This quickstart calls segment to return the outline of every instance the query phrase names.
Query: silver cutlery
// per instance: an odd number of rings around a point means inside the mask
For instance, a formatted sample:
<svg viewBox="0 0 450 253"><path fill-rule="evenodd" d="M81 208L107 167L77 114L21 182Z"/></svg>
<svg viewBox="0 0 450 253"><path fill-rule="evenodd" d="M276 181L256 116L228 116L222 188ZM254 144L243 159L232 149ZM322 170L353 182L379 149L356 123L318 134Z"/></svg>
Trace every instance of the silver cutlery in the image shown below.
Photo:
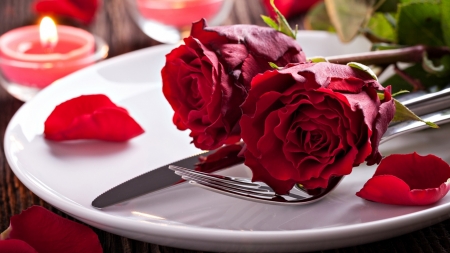
<svg viewBox="0 0 450 253"><path fill-rule="evenodd" d="M174 171L176 175L180 176L192 185L229 196L252 201L271 204L298 205L310 204L323 198L331 192L340 182L343 178L342 176L331 178L327 187L314 194L310 194L307 190L296 184L287 195L277 195L267 184L260 182L253 182L249 179L243 178L224 176L197 171L173 165L169 165L169 169Z"/></svg>
<svg viewBox="0 0 450 253"><path fill-rule="evenodd" d="M99 209L116 204L153 192L184 182L180 177L167 168L169 164L167 164L135 177L108 190L100 195L92 202L92 206ZM446 108L450 108L450 88L441 91L415 97L401 102L414 112L419 115L435 112ZM427 128L422 122L404 122L402 123L394 124L389 127L383 139L396 137L396 134L408 131L415 131ZM171 163L173 165L190 169L194 169L196 164L201 156L207 156L215 152L213 151L199 153L199 154ZM434 120L441 120L445 117L444 114L448 112L444 110L434 114L434 118L430 120L440 125L446 122L435 122Z"/></svg>
<svg viewBox="0 0 450 253"><path fill-rule="evenodd" d="M193 170L174 165L167 167L192 185L200 187L211 191L229 196L252 201L270 204L295 205L301 205L313 203L323 198L333 191L341 181L343 176L334 177L330 179L327 188L311 193L304 189L299 185L295 185L287 195L277 195L267 184L260 182L253 182L249 179L217 175ZM380 144L406 133L415 132L428 127L425 123L416 121L407 121L391 126L381 139ZM426 121L430 121L438 124L442 124L450 122L450 109L444 110L421 117Z"/></svg>

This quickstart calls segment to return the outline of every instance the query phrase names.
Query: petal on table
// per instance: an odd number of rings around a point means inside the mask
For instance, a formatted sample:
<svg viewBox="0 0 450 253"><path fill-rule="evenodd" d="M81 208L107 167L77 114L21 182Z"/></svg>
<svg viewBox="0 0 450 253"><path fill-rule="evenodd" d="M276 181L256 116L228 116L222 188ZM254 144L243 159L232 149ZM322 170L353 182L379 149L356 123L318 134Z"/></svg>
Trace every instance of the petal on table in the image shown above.
<svg viewBox="0 0 450 253"><path fill-rule="evenodd" d="M79 223L66 219L40 206L32 206L21 213L12 217L10 225L12 230L9 235L9 239L14 239L21 240L27 243L38 252L54 253L61 252L70 253L87 252L92 253L103 252L97 235L88 227ZM23 251L26 252L34 252L32 251Z"/></svg>
<svg viewBox="0 0 450 253"><path fill-rule="evenodd" d="M35 249L25 242L20 240L12 239L8 239L6 240L0 240L0 252L17 253L38 253Z"/></svg>

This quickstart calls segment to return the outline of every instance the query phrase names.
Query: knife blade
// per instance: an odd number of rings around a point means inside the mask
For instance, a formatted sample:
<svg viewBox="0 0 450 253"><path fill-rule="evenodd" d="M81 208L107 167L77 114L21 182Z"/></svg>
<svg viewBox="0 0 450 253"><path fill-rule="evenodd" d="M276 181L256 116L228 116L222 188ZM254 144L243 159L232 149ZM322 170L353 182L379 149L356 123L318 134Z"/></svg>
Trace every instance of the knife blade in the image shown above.
<svg viewBox="0 0 450 253"><path fill-rule="evenodd" d="M99 209L123 202L134 198L140 196L183 182L180 177L168 169L168 165L173 165L190 169L194 169L199 161L200 156L208 156L215 153L215 151L209 151L192 156L160 167L131 179L119 185L114 187L100 195L92 202L92 206ZM450 87L440 91L412 98L401 102L419 116L435 112L449 107L448 102L450 98ZM220 161L215 161L214 169L210 169L205 172L211 172L231 166L243 161L225 158Z"/></svg>
<svg viewBox="0 0 450 253"><path fill-rule="evenodd" d="M176 162L165 165L145 173L131 179L114 187L100 195L92 201L92 206L99 209L119 203L140 196L183 182L178 175L174 174L172 170L167 169L169 165L173 164L174 165L190 169L194 169L199 160L200 156L206 156L211 154L215 151L208 151L180 160Z"/></svg>

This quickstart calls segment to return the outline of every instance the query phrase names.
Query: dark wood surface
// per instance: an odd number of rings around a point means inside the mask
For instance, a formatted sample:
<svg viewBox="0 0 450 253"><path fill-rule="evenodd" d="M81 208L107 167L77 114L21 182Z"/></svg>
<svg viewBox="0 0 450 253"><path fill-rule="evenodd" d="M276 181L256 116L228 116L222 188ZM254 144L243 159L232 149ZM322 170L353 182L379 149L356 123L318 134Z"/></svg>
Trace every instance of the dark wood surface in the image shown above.
<svg viewBox="0 0 450 253"><path fill-rule="evenodd" d="M3 138L8 123L13 115L24 104L8 94L0 87L0 134L1 138L0 171L0 232L8 227L11 216L19 213L31 205L41 205L58 214L69 219L75 220L42 200L25 187L15 176L8 165L4 155ZM160 44L145 35L133 22L127 14L124 7L124 0L105 0L95 20L91 25L82 27L100 36L106 40L110 47L109 58L135 50ZM442 222L418 231L387 240L347 248L330 250L324 252L450 252L450 219ZM32 0L0 0L0 35L14 28L37 23L37 17L31 8ZM97 234L105 252L195 252L189 250L172 248L138 241L126 238L93 228ZM232 12L224 24L235 24L239 23L264 25L259 16L264 10L259 0L236 0ZM63 24L68 20L61 20ZM296 20L302 20L299 16Z"/></svg>

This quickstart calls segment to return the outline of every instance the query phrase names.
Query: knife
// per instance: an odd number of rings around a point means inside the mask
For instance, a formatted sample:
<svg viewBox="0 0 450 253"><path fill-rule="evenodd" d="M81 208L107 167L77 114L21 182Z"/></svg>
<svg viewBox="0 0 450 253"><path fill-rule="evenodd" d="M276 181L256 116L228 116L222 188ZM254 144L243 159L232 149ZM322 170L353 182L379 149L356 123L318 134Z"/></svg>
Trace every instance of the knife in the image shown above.
<svg viewBox="0 0 450 253"><path fill-rule="evenodd" d="M203 152L198 154L160 167L131 179L114 187L100 195L92 202L92 206L99 209L119 203L123 202L130 199L171 186L184 182L179 175L176 175L173 171L168 169L168 165L174 165L190 169L209 173L221 170L243 162L244 158L238 155L242 148L243 143L239 142L240 143L230 144L212 151Z"/></svg>
<svg viewBox="0 0 450 253"><path fill-rule="evenodd" d="M185 181L180 179L180 177L167 168L169 164L167 164L138 176L116 186L100 195L92 201L92 206L99 209L119 203L152 192L183 182ZM194 169L196 164L198 163L201 156L206 156L212 153L213 151L205 152L171 163L172 164L190 169Z"/></svg>
<svg viewBox="0 0 450 253"><path fill-rule="evenodd" d="M133 178L107 191L100 195L92 202L92 206L99 209L123 202L149 193L184 182L180 177L168 169L168 165L173 165L190 169L194 169L202 156L210 156L218 151L208 151L160 167ZM423 115L438 111L450 107L450 88L441 91L412 98L402 102L405 105L418 115ZM209 168L201 171L212 172L226 168L244 161L241 159L237 159L237 152L235 152L233 157L222 157L220 161L215 161L214 165Z"/></svg>

